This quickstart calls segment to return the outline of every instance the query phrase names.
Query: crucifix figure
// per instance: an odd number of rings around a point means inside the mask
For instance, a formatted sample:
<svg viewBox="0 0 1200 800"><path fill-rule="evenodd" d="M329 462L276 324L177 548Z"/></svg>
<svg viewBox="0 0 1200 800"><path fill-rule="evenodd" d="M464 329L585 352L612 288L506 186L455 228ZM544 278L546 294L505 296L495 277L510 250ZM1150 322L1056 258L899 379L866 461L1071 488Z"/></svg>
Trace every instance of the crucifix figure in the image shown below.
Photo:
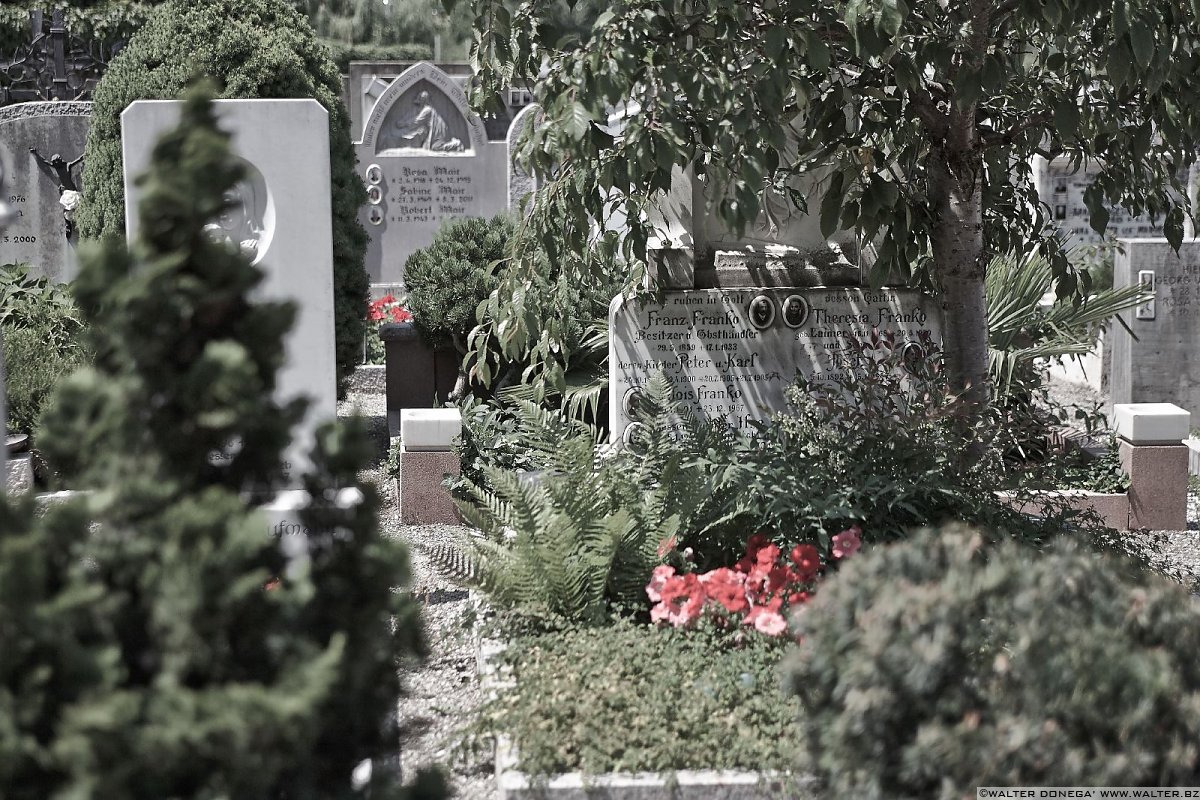
<svg viewBox="0 0 1200 800"><path fill-rule="evenodd" d="M81 193L73 172L74 168L85 160L83 155L69 162L56 152L48 160L38 152L36 148L29 149L38 163L40 169L50 177L56 180L64 216L66 235L69 240L74 231L73 212L81 200Z"/></svg>

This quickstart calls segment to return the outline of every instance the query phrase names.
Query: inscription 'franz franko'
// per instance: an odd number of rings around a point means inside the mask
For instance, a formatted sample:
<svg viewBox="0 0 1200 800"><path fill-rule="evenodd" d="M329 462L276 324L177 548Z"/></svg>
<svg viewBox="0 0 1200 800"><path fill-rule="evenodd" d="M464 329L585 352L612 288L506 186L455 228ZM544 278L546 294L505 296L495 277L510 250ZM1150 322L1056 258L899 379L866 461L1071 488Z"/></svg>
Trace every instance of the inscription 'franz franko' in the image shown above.
<svg viewBox="0 0 1200 800"><path fill-rule="evenodd" d="M940 341L940 322L933 317L925 297L914 290L827 289L672 290L615 304L610 327L610 424L614 437L621 437L631 420L620 399L630 393L636 394L654 374L664 374L671 388L671 400L689 405L703 419L723 418L740 428L752 421L765 421L786 407L785 391L800 373L813 382L832 383L843 377L840 355L851 340L868 336L873 329L894 332L899 342L914 341L927 334Z"/></svg>

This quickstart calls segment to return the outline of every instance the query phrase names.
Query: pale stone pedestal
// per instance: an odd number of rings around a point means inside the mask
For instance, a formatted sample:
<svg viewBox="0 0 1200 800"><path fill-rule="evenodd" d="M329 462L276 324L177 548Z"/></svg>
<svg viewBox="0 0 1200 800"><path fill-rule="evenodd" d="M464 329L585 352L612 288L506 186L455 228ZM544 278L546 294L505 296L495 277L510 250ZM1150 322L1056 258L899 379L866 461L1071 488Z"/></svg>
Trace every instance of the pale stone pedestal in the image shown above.
<svg viewBox="0 0 1200 800"><path fill-rule="evenodd" d="M1182 530L1187 529L1187 490L1189 449L1181 441L1189 435L1190 413L1172 404L1162 403L1136 403L1114 405L1114 417L1122 468L1130 476L1129 503L1129 529Z"/></svg>
<svg viewBox="0 0 1200 800"><path fill-rule="evenodd" d="M451 448L452 441L461 433L461 416L457 409L443 408L439 409L406 409L401 412L401 442L399 488L401 520L404 525L445 524L459 524L461 519L449 492L442 484L445 475L459 475L460 461Z"/></svg>
<svg viewBox="0 0 1200 800"><path fill-rule="evenodd" d="M25 494L32 490L34 477L30 453L25 453L18 455L9 455L6 465L0 460L0 466L4 466L5 489L9 495Z"/></svg>

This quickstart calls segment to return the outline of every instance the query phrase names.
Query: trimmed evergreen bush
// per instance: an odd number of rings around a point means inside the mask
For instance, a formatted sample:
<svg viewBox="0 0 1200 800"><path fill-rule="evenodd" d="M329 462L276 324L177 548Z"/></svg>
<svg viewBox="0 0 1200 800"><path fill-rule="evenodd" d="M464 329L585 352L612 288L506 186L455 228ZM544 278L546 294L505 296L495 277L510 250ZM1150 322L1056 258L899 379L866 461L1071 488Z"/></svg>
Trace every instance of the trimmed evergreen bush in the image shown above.
<svg viewBox="0 0 1200 800"><path fill-rule="evenodd" d="M329 112L331 153L336 348L339 391L361 356L369 282L363 264L367 235L357 220L358 209L366 200L365 190L357 172L347 112L341 101L341 79L327 49L320 45L307 21L283 0L166 0L114 61L95 92L91 127L85 153L84 196L75 218L81 238L93 239L124 234L123 171L121 148L120 113L137 99L175 99L193 76L204 75L220 82L224 98L316 98Z"/></svg>
<svg viewBox="0 0 1200 800"><path fill-rule="evenodd" d="M452 346L465 356L467 337L476 324L476 310L496 286L496 263L508 257L508 243L513 231L512 220L503 214L488 220L477 218L463 218L448 222L439 229L430 245L411 254L405 265L404 277L408 295L408 306L417 329L434 346Z"/></svg>
<svg viewBox="0 0 1200 800"><path fill-rule="evenodd" d="M875 548L846 563L822 588L798 619L803 641L791 665L790 683L802 702L807 765L828 781L830 796L888 800L974 797L977 786L1191 786L1200 778L1200 610L1183 588L1126 561L1061 544L1044 555L1011 541L991 549L980 532L956 527L924 532L910 541Z"/></svg>
<svg viewBox="0 0 1200 800"><path fill-rule="evenodd" d="M380 762L396 755L395 711L401 658L421 651L415 601L391 588L406 579L405 553L377 532L377 495L355 477L369 454L361 423L323 428L304 487L315 499L303 538L272 536L244 497L282 485L281 452L304 401L279 406L271 396L293 310L289 303L251 303L247 298L263 273L206 236L202 227L222 210L224 194L241 176L204 96L192 95L185 103L181 125L157 144L140 209L144 237L131 254L115 239L85 252L77 292L96 362L63 380L45 417L45 448L76 461L86 495L35 518L32 500L0 501L0 796L14 800L72 796L137 800L222 797L303 800L404 796ZM376 759L370 787L351 788L351 772L365 758ZM228 460L212 461L210 453L237 436L245 446Z"/></svg>

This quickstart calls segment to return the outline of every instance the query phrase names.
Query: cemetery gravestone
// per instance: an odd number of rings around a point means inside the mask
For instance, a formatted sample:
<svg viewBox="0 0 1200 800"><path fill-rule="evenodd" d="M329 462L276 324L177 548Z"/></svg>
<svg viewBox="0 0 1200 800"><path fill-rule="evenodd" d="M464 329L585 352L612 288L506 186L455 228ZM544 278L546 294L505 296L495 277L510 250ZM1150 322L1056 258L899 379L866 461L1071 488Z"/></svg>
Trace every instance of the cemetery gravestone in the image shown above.
<svg viewBox="0 0 1200 800"><path fill-rule="evenodd" d="M7 176L5 198L16 211L16 219L0 237L0 264L27 263L31 273L61 283L71 281L77 273L71 213L78 201L81 187L82 157L90 124L90 102L32 102L0 108L0 166Z"/></svg>
<svg viewBox="0 0 1200 800"><path fill-rule="evenodd" d="M6 199L5 166L0 162L0 238L3 236L12 219L16 218L16 213ZM5 373L2 330L0 333L0 433L7 435L7 414L5 380ZM7 441L0 448L0 476L6 485L8 472L7 465ZM0 484L0 491L4 490L5 486Z"/></svg>
<svg viewBox="0 0 1200 800"><path fill-rule="evenodd" d="M509 208L515 213L520 213L522 199L538 189L538 181L520 161L518 154L524 138L543 116L540 106L535 104L524 107L514 119L507 136L507 146L509 162L508 199Z"/></svg>
<svg viewBox="0 0 1200 800"><path fill-rule="evenodd" d="M1153 289L1154 298L1125 316L1136 340L1120 325L1111 326L1112 358L1110 388L1113 404L1153 402L1174 403L1196 416L1200 411L1200 353L1195 345L1200 339L1200 240L1185 241L1177 255L1165 239L1120 240L1125 252L1117 254L1114 269L1114 285L1118 287L1140 284Z"/></svg>
<svg viewBox="0 0 1200 800"><path fill-rule="evenodd" d="M285 339L285 361L277 376L276 399L283 402L305 395L311 403L284 456L294 482L307 467L317 425L336 417L332 229L327 111L315 100L221 100L213 103L222 128L232 135L231 148L246 169L246 178L231 194L232 208L206 227L210 235L241 251L266 274L257 291L264 300L290 300L296 304L297 320ZM178 124L180 105L175 101L137 101L122 113L122 129L128 238L132 242L138 234L139 215L135 212L140 192L134 179L146 169L157 138Z"/></svg>
<svg viewBox="0 0 1200 800"><path fill-rule="evenodd" d="M1084 201L1084 194L1101 170L1096 166L1073 168L1068 158L1060 158L1047 162L1039 157L1036 168L1036 185L1041 201L1048 205L1053 225L1065 236L1068 247L1097 244L1115 238L1149 238L1162 236L1161 218L1155 221L1146 216L1135 217L1119 206L1106 206L1110 216L1105 234L1101 236L1090 227L1090 214ZM1185 181L1184 185L1194 186L1197 175L1193 173L1190 181ZM1182 180L1186 175L1180 174Z"/></svg>
<svg viewBox="0 0 1200 800"><path fill-rule="evenodd" d="M874 330L895 332L897 342L905 342L905 357L924 358L922 342L941 343L941 311L933 299L911 289L818 288L755 288L657 292L629 300L619 296L610 307L610 429L614 441L627 440L633 431L631 413L641 387L661 370L672 387L672 398L705 419L723 418L738 428L752 421L765 421L786 408L785 390L792 385L798 371L814 382L832 382L837 376L837 357L848 337L866 338Z"/></svg>
<svg viewBox="0 0 1200 800"><path fill-rule="evenodd" d="M362 140L357 143L358 166L367 185L368 202L359 215L370 237L365 263L372 283L402 284L404 263L415 250L428 246L443 222L460 217L490 217L508 208L508 158L506 142L489 143L482 121L468 110L466 96L455 80L429 63L420 63L408 69L382 92L364 123Z"/></svg>

